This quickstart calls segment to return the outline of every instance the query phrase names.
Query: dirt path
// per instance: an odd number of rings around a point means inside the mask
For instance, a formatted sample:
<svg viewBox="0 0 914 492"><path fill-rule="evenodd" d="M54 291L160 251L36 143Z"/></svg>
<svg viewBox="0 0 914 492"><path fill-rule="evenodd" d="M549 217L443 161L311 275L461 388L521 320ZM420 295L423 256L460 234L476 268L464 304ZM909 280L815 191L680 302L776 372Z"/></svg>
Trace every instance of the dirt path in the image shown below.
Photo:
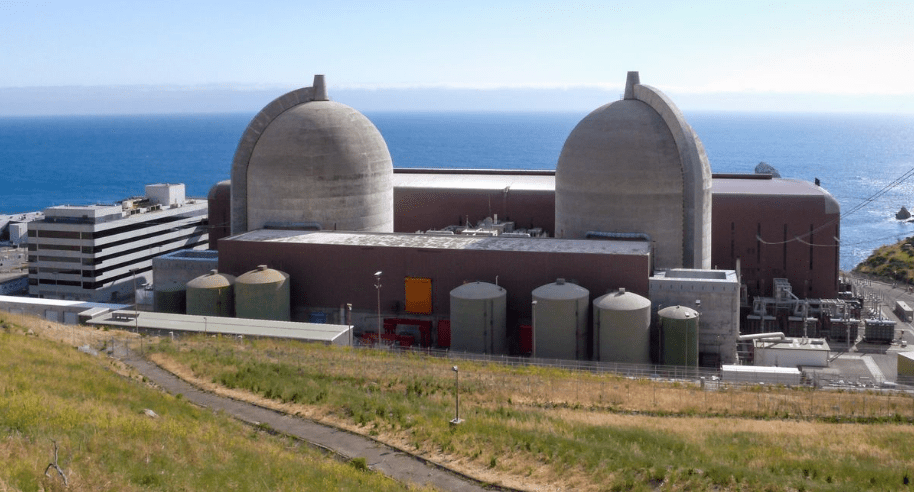
<svg viewBox="0 0 914 492"><path fill-rule="evenodd" d="M413 456L366 438L300 418L280 413L251 404L202 391L136 354L117 353L118 358L168 392L174 394L180 394L189 401L198 405L221 411L247 423L267 425L275 431L301 439L348 458L364 457L370 468L401 482L433 487L442 490L460 492L481 492L494 487L484 487L471 479L463 477ZM507 490L496 486L495 490Z"/></svg>

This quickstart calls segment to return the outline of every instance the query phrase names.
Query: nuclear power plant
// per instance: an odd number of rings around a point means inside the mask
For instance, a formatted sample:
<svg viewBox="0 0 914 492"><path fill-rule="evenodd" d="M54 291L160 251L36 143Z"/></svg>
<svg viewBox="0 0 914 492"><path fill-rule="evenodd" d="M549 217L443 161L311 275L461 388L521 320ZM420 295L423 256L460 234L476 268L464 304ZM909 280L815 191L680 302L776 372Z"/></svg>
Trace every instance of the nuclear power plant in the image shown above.
<svg viewBox="0 0 914 492"><path fill-rule="evenodd" d="M746 361L746 346L757 333L797 331L791 323L802 311L804 335L812 338L850 321L856 312L839 297L840 206L819 184L758 174L714 174L700 139L675 104L663 92L641 83L638 72L628 72L623 97L586 115L568 136L554 170L396 169L382 135L369 119L351 107L330 100L323 75L316 75L312 86L292 91L273 100L252 119L240 139L231 167L231 180L215 184L208 195L209 241L211 252L175 253L152 264L154 283L169 287L157 310L203 317L203 332L217 320L245 317L289 334L291 321L342 325L355 344L429 347L486 354L623 363L718 366ZM345 343L337 331L325 339Z"/></svg>
<svg viewBox="0 0 914 492"><path fill-rule="evenodd" d="M357 343L431 346L459 351L612 362L720 365L738 361L738 340L753 312L751 299L772 295L776 279L794 287L803 299L835 299L838 291L839 204L816 184L764 175L713 175L702 143L675 104L659 90L641 83L638 72L629 72L623 97L588 114L569 134L554 171L395 169L382 135L366 117L350 107L331 101L323 75L315 76L314 85L282 95L257 113L241 137L232 165L230 181L216 184L210 192L211 246L218 250L218 274L237 279L235 296L243 296L242 279L254 272L272 272L259 294L245 294L248 311L234 310L237 316L353 325ZM755 332L778 327L753 323ZM811 241L831 248L807 248ZM799 236L809 241L784 241ZM225 289L226 280L212 287Z"/></svg>

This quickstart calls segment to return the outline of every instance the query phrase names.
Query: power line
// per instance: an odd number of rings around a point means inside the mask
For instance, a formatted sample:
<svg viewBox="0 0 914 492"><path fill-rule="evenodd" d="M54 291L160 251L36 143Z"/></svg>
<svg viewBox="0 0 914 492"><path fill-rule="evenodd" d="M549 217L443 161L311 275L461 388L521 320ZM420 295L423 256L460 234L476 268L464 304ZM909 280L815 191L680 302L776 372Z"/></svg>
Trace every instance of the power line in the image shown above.
<svg viewBox="0 0 914 492"><path fill-rule="evenodd" d="M796 241L812 246L829 247L839 247L840 241L836 238L837 243L832 245L827 245L813 244L803 240L803 238L811 236L815 233L837 222L844 218L861 210L907 180L914 176L914 167L907 171L871 195L849 210L843 213L836 219L831 220L807 232L788 240L768 242L762 239L760 235L757 235L757 240L763 244L770 245L780 245Z"/></svg>

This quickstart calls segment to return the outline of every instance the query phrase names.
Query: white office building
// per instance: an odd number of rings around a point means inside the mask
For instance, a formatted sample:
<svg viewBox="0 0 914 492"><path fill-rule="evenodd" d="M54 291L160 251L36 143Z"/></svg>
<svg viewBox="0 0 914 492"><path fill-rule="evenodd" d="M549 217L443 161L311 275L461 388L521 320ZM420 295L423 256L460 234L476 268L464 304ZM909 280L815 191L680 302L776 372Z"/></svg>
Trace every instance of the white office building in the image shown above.
<svg viewBox="0 0 914 492"><path fill-rule="evenodd" d="M101 302L132 301L135 285L142 285L151 280L152 258L181 249L206 249L208 241L208 209L206 199L185 198L184 184L153 184L145 186L146 196L127 199L118 204L79 206L62 205L45 209L43 220L30 222L28 227L29 273L29 295L36 297Z"/></svg>

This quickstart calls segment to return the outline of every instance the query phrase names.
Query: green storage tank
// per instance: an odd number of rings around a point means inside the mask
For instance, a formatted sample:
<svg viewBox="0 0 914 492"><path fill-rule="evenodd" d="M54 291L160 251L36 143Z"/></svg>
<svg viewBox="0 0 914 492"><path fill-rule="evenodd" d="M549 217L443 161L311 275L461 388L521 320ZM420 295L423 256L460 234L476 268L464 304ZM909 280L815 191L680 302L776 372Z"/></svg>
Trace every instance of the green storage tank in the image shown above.
<svg viewBox="0 0 914 492"><path fill-rule="evenodd" d="M269 268L265 265L260 265L256 269L237 277L235 285L235 313L238 318L263 319L267 320L290 321L291 317L290 302L290 283L288 274Z"/></svg>
<svg viewBox="0 0 914 492"><path fill-rule="evenodd" d="M184 285L178 286L169 286L165 288L159 289L154 288L153 311L161 313L185 314L186 300L186 293Z"/></svg>
<svg viewBox="0 0 914 492"><path fill-rule="evenodd" d="M233 317L235 304L234 297L234 288L236 281L234 276L226 274L220 274L216 269L211 272L191 280L186 285L187 307L187 315Z"/></svg>
<svg viewBox="0 0 914 492"><path fill-rule="evenodd" d="M699 313L693 309L678 305L664 308L657 312L661 328L663 364L668 365L694 367L698 367L698 329Z"/></svg>

